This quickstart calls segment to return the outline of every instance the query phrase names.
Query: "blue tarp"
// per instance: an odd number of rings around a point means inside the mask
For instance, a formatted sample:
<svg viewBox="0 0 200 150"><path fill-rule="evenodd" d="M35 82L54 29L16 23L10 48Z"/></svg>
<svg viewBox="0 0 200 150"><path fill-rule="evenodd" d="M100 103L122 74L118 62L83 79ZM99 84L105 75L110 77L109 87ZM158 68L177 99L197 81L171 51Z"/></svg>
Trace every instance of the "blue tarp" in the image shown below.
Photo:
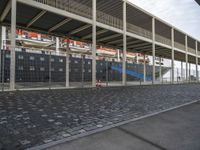
<svg viewBox="0 0 200 150"><path fill-rule="evenodd" d="M128 70L127 68L126 73L126 74L137 78L140 79L144 79L144 74L142 74L132 70ZM111 66L111 69L115 71L117 71L121 73L122 73L122 68L120 67L115 66ZM146 80L150 81L151 80L152 80L151 76L146 76Z"/></svg>

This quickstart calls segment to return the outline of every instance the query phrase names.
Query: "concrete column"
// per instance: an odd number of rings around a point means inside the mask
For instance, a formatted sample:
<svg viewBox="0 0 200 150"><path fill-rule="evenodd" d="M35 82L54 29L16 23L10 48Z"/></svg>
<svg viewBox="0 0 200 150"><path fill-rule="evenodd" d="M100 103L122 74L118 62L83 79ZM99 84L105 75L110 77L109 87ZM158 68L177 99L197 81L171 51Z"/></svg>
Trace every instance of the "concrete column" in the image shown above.
<svg viewBox="0 0 200 150"><path fill-rule="evenodd" d="M160 56L159 58L159 74L160 84L162 81L162 69L161 62L162 58Z"/></svg>
<svg viewBox="0 0 200 150"><path fill-rule="evenodd" d="M152 21L152 60L153 64L152 79L152 84L155 84L155 19L153 16Z"/></svg>
<svg viewBox="0 0 200 150"><path fill-rule="evenodd" d="M127 21L126 16L126 0L124 0L123 5L123 58L122 73L122 83L125 87L126 83L127 85L126 80L126 55L127 43L126 32L127 28L126 21Z"/></svg>
<svg viewBox="0 0 200 150"><path fill-rule="evenodd" d="M6 28L7 27L3 26L0 28L2 29L1 40L1 49L5 49L6 47Z"/></svg>
<svg viewBox="0 0 200 150"><path fill-rule="evenodd" d="M81 72L81 86L83 89L84 85L84 78L85 66L84 68L85 56L83 55L81 55L82 61L81 65L82 65L81 69L82 67Z"/></svg>
<svg viewBox="0 0 200 150"><path fill-rule="evenodd" d="M2 70L1 72L2 68L1 66L2 56L2 43L3 45L2 40L2 26L0 24L0 82L1 84L2 74Z"/></svg>
<svg viewBox="0 0 200 150"><path fill-rule="evenodd" d="M174 84L174 30L175 29L171 28L171 39L172 49L172 53L171 58L172 56L171 60L172 58L171 62L171 66L172 70L171 74L172 72L171 76L172 84Z"/></svg>
<svg viewBox="0 0 200 150"><path fill-rule="evenodd" d="M67 43L66 56L66 81L65 85L67 89L69 86L69 58L70 54L69 56L70 49L69 45L70 41L68 38Z"/></svg>
<svg viewBox="0 0 200 150"><path fill-rule="evenodd" d="M120 52L121 51L117 50L117 61L120 62Z"/></svg>
<svg viewBox="0 0 200 150"><path fill-rule="evenodd" d="M144 69L143 72L143 80L145 84L146 80L146 56L145 53L143 57L144 61L143 66L144 64L143 69Z"/></svg>
<svg viewBox="0 0 200 150"><path fill-rule="evenodd" d="M56 54L59 54L60 42L59 37L56 37Z"/></svg>
<svg viewBox="0 0 200 150"><path fill-rule="evenodd" d="M92 87L96 87L96 0L94 0L92 1L93 5L93 12L92 10L93 16L93 20L92 35Z"/></svg>
<svg viewBox="0 0 200 150"><path fill-rule="evenodd" d="M185 49L186 53L185 57L186 61L186 82L188 82L188 42L187 38L188 40L187 35L185 35Z"/></svg>
<svg viewBox="0 0 200 150"><path fill-rule="evenodd" d="M199 81L199 77L198 68L198 43L199 42L195 41L195 45L196 53L196 77L197 83Z"/></svg>
<svg viewBox="0 0 200 150"><path fill-rule="evenodd" d="M15 55L16 39L16 14L17 2L16 0L12 0L11 9L11 51L10 66L10 90L15 90Z"/></svg>

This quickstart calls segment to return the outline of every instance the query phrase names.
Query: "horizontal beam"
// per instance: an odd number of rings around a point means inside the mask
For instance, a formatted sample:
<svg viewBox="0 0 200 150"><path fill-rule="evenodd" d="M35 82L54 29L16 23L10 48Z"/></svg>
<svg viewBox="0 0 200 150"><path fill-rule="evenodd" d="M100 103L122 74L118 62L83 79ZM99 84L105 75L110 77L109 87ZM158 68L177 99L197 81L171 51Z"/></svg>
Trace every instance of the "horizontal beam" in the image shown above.
<svg viewBox="0 0 200 150"><path fill-rule="evenodd" d="M136 40L128 42L127 41L127 45L139 43L142 41L140 40ZM118 46L123 46L123 44L119 44Z"/></svg>
<svg viewBox="0 0 200 150"><path fill-rule="evenodd" d="M142 43L138 44L128 45L128 47L130 47L134 48L135 47L136 48L142 46L147 46L145 45L153 46L151 44L147 43Z"/></svg>
<svg viewBox="0 0 200 150"><path fill-rule="evenodd" d="M47 11L43 10L38 14L27 24L27 29L29 27L36 22L39 18L43 16Z"/></svg>
<svg viewBox="0 0 200 150"><path fill-rule="evenodd" d="M73 19L68 18L64 20L54 26L49 29L49 32L51 32L57 29L67 23L71 21Z"/></svg>
<svg viewBox="0 0 200 150"><path fill-rule="evenodd" d="M97 36L107 32L109 31L104 29L103 30L97 31L96 34ZM92 34L88 34L90 35L87 35L81 38L83 40L88 39L92 37Z"/></svg>
<svg viewBox="0 0 200 150"><path fill-rule="evenodd" d="M11 0L9 0L4 10L3 11L3 12L0 17L0 22L3 22L6 17L11 9Z"/></svg>
<svg viewBox="0 0 200 150"><path fill-rule="evenodd" d="M98 40L98 41L102 42L101 41L109 40L123 35L119 34L113 34L115 35L107 36Z"/></svg>
<svg viewBox="0 0 200 150"><path fill-rule="evenodd" d="M69 33L69 35L75 34L80 32L92 26L90 24L86 24L88 25L85 25L74 30Z"/></svg>

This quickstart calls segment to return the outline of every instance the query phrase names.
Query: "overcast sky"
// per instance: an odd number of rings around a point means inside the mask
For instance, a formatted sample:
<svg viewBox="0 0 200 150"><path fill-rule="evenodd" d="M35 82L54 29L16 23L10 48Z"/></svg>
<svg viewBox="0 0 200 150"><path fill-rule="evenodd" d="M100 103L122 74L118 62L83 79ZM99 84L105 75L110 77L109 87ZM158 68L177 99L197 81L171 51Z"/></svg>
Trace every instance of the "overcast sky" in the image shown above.
<svg viewBox="0 0 200 150"><path fill-rule="evenodd" d="M200 41L200 6L193 0L128 0L158 17L168 22L174 26L182 30L192 36L196 38Z"/></svg>

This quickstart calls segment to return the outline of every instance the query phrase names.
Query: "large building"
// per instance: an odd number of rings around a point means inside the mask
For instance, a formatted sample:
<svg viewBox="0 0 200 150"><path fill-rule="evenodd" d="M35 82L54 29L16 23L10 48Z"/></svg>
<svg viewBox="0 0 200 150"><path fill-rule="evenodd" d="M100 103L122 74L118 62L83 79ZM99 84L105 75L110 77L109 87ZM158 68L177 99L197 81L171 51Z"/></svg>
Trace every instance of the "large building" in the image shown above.
<svg viewBox="0 0 200 150"><path fill-rule="evenodd" d="M15 34L16 28L24 29L70 39L84 42L91 43L92 56L91 75L93 88L96 84L97 74L97 61L96 57L97 51L97 46L101 45L108 48L119 49L123 55L122 60L121 69L117 70L121 73L122 84L127 85L127 52L140 53L152 56L152 83L155 84L157 75L156 70L156 57L171 59L171 81L173 84L175 80L174 61L184 62L186 67L185 76L185 82L189 81L190 67L189 63L196 65L196 77L198 80L198 72L200 44L198 40L157 17L126 0L47 0L5 0L0 2L0 19L1 25L7 26L11 25L10 44L11 51L10 62L10 76L9 81L11 90L15 89L15 77L16 69L15 59L16 41ZM69 63L65 63L66 73L66 87L69 87ZM143 71L143 81L146 82L146 67L144 64ZM68 55L68 45L66 49L67 50L66 55ZM69 62L68 57L66 57L66 62Z"/></svg>

